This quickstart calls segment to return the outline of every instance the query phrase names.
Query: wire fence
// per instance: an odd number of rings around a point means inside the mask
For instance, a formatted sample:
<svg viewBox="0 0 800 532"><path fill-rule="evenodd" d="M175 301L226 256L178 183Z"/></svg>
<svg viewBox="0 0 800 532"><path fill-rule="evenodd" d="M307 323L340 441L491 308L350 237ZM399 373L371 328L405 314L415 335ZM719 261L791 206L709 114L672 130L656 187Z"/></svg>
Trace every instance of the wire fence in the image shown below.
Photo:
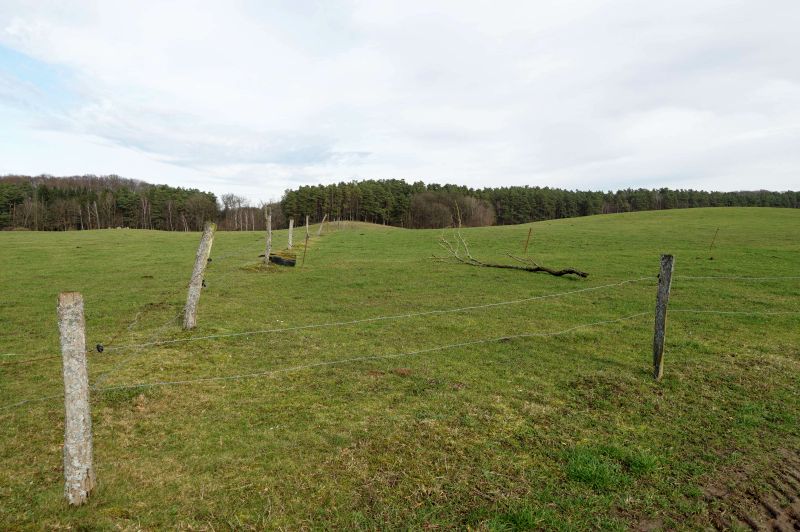
<svg viewBox="0 0 800 532"><path fill-rule="evenodd" d="M524 303L566 296L581 293L617 287L650 279L643 277L598 286L569 291L553 293L526 298L451 308L392 315L388 315L352 320L304 325L220 334L197 336L167 340L153 340L143 343L120 346L107 350L111 352L129 351L122 361L100 375L91 389L95 389L110 376L136 357L144 353L146 348L190 342L214 340L306 330L350 326L368 323L411 318L415 317L441 315Z"/></svg>
<svg viewBox="0 0 800 532"><path fill-rule="evenodd" d="M563 297L580 293L602 290L653 279L652 277L641 277L603 285L518 299L482 304L435 310L414 312L402 314L386 315L353 320L301 325L288 327L266 329L180 338L175 339L117 346L108 350L112 352L125 349L159 346L180 343L266 334L311 329L347 326L366 323L454 313L525 303L541 300Z"/></svg>
<svg viewBox="0 0 800 532"><path fill-rule="evenodd" d="M261 377L319 367L338 365L362 361L390 359L418 355L427 353L477 345L517 339L560 336L581 329L626 321L652 314L648 312L640 312L635 314L613 319L604 320L583 324L552 332L536 332L511 335L448 344L417 350L385 355L368 355L328 361L323 361L283 368L248 373L223 376L203 377L188 379L150 382L102 387L95 383L91 389L96 392L200 383L220 381L238 380ZM0 407L1 411L29 404L63 397L63 394L58 394L29 399Z"/></svg>
<svg viewBox="0 0 800 532"><path fill-rule="evenodd" d="M644 276L611 283L578 289L496 302L398 314L375 316L367 318L210 335L194 336L183 338L161 339L175 320L181 315L181 311L158 327L147 342L112 346L107 351L128 352L117 363L97 376L91 387L94 392L194 384L221 381L231 381L270 376L320 367L348 364L362 361L392 359L510 340L529 338L541 338L559 336L581 329L622 322L653 315L653 311L644 311L622 317L591 322L551 332L532 332L459 342L410 351L381 355L372 354L356 357L316 362L282 368L228 375L190 378L108 386L101 386L108 378L149 348L173 344L313 329L351 326L361 324L464 312L516 305L622 287L631 284L655 280L656 276ZM670 308L669 313L741 316L777 316L800 315L800 310L749 310L725 309ZM677 275L673 278L684 279L758 281L777 281L798 280L800 276L748 277L740 276L689 276ZM0 406L0 412L29 404L63 397L63 393L23 400L7 405ZM29 362L60 357L56 356L1 363L0 365ZM138 313L126 328L130 329L141 317ZM25 356L18 353L4 353L3 356ZM232 269L226 275L236 272Z"/></svg>
<svg viewBox="0 0 800 532"><path fill-rule="evenodd" d="M144 317L155 309L160 308L181 294L197 277L193 274L187 283L183 283L163 294L156 302L149 302L139 306L134 315L133 319L119 327L116 333L112 334L106 341L99 343L104 351L113 345L116 340L126 331L131 332L134 328ZM61 358L61 355L45 355L41 353L4 353L0 356L7 357L29 357L24 360L15 360L8 362L0 362L0 366L23 365L31 363ZM150 335L150 343L162 337L167 331L170 324L177 320L183 312L182 306L180 311L157 327L155 335ZM234 251L218 256L212 257L211 263L217 262L232 258L242 258L252 256L257 250L241 253L245 246ZM233 268L218 276L213 276L215 283L220 283L238 271L238 268ZM94 348L89 348L86 352L92 352ZM210 273L214 275L213 268Z"/></svg>
<svg viewBox="0 0 800 532"><path fill-rule="evenodd" d="M598 321L580 325L557 331L544 333L527 333L461 342L412 351L382 355L369 355L329 361L323 361L284 368L241 374L223 376L203 377L192 379L169 381L161 381L98 388L97 391L104 391L130 389L221 381L237 380L260 377L326 366L331 366L363 361L390 359L405 357L483 344L526 338L560 336L580 329L630 320L650 314L649 312L641 312L635 314L615 319Z"/></svg>
<svg viewBox="0 0 800 532"><path fill-rule="evenodd" d="M104 353L121 353L122 357L108 369L103 371L93 379L92 390L97 391L244 379L324 366L415 355L506 340L537 337L559 336L579 329L629 320L653 313L643 312L619 318L592 322L549 333L527 333L461 342L401 353L355 357L345 359L312 363L286 368L234 375L163 381L106 387L101 386L110 377L146 352L148 348L194 342L219 340L306 330L345 327L363 324L467 312L523 304L604 290L615 289L626 285L656 280L658 276L650 275L584 288L495 302L354 319L225 333L164 339L171 326L183 313L182 309L148 334L148 340L144 342L115 345L116 340L126 332L131 332L152 309L159 308L177 296L189 285L197 280L194 274L188 283L183 283L160 298L158 303L149 303L138 309L131 320L125 324L101 346ZM670 308L669 313L741 316L767 316L798 315L800 311L788 310L770 311L727 309ZM677 274L672 279L684 280L722 281L726 280L751 282L799 280L799 276L684 275ZM209 258L208 265L250 256L258 251L252 241L225 254ZM42 356L33 356L17 353L3 353L3 357L30 357L20 360L14 359L0 362L0 366L23 365L60 358L60 355ZM63 396L60 394L25 400L0 407L0 411ZM215 283L220 283L240 269L236 266L216 277L213 267L210 271Z"/></svg>

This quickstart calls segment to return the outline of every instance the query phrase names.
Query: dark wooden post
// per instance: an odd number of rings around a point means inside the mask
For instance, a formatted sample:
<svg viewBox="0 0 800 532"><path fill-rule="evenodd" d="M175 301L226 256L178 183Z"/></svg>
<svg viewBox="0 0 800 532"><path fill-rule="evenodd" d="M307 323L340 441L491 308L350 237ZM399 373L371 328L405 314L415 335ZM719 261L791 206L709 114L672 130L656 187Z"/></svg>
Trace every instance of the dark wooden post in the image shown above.
<svg viewBox="0 0 800 532"><path fill-rule="evenodd" d="M713 248L719 231L719 226L716 230L711 242L709 249L710 252Z"/></svg>
<svg viewBox="0 0 800 532"><path fill-rule="evenodd" d="M527 254L529 242L531 237L532 231L532 227L530 227L528 233L527 238L525 243L524 250L523 254Z"/></svg>
<svg viewBox="0 0 800 532"><path fill-rule="evenodd" d="M65 496L70 505L81 505L86 501L96 482L93 466L93 447L86 350L84 310L82 295L76 292L60 293L58 300L58 314L65 395L65 437L63 451L63 464L65 480Z"/></svg>
<svg viewBox="0 0 800 532"><path fill-rule="evenodd" d="M654 378L660 380L663 374L663 360L667 313L667 308L669 299L671 283L671 278L674 265L674 257L671 255L661 255L660 268L658 289L655 313L655 326L653 348Z"/></svg>
<svg viewBox="0 0 800 532"><path fill-rule="evenodd" d="M301 267L304 267L305 259L308 245L310 237L309 228L309 215L306 215L305 222L305 235L303 255Z"/></svg>
<svg viewBox="0 0 800 532"><path fill-rule="evenodd" d="M272 242L272 234L271 213L266 216L267 233L266 238L266 246L264 262L267 265L269 265L269 257L271 252Z"/></svg>

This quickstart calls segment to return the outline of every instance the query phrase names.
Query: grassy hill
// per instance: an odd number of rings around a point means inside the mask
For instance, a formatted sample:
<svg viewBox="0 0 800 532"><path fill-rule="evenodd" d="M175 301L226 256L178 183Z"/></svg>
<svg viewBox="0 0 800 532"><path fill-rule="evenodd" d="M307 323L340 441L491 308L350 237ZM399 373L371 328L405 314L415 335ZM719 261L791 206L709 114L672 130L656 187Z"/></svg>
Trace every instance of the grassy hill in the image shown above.
<svg viewBox="0 0 800 532"><path fill-rule="evenodd" d="M180 331L179 320L199 234L122 230L58 233L0 232L0 528L289 528L468 527L490 529L633 527L697 528L713 526L729 509L758 503L722 494L763 491L778 466L796 458L800 443L800 210L716 208L619 214L535 223L528 255L551 267L574 266L591 274L585 279L447 264L430 261L442 232L352 224L312 239L303 268L258 267L264 234L222 232L216 236L195 332ZM79 290L85 296L88 344L104 343L106 351L90 355L96 471L99 485L86 506L68 509L62 495L63 394L55 306L58 291ZM662 383L650 378L656 276L662 251L676 255ZM509 251L520 255L530 225L464 229L474 256L501 263ZM690 277L796 277L792 279L695 279ZM286 231L279 231L273 247L285 247ZM302 229L294 234L302 258ZM393 319L340 323L389 316Z"/></svg>

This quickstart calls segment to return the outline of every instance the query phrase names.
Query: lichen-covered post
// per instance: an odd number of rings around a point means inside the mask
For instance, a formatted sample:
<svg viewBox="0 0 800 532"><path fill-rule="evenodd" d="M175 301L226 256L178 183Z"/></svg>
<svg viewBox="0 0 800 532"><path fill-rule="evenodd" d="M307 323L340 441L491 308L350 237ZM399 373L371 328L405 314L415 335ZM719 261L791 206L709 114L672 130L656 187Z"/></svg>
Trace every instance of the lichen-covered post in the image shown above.
<svg viewBox="0 0 800 532"><path fill-rule="evenodd" d="M266 246L265 253L264 262L267 266L269 263L269 257L271 252L272 240L271 214L268 214L266 218L267 231L266 238Z"/></svg>
<svg viewBox="0 0 800 532"><path fill-rule="evenodd" d="M660 262L660 269L657 299L655 313L655 325L653 351L654 373L654 379L661 380L663 373L663 359L665 335L667 312L667 307L669 299L671 283L671 277L674 265L674 257L671 255L662 255Z"/></svg>
<svg viewBox="0 0 800 532"><path fill-rule="evenodd" d="M57 310L58 314L65 395L65 437L63 451L63 465L65 480L65 496L70 505L81 505L86 501L96 482L93 466L93 447L85 336L84 309L82 295L76 292L66 292L59 294Z"/></svg>
<svg viewBox="0 0 800 532"><path fill-rule="evenodd" d="M287 249L291 250L293 245L293 228L294 222L293 218L289 218L288 240Z"/></svg>
<svg viewBox="0 0 800 532"><path fill-rule="evenodd" d="M209 222L205 222L203 234L197 251L195 263L189 285L186 305L184 311L184 317L183 328L187 330L192 329L196 326L196 314L202 288L204 271L211 251L216 224Z"/></svg>
<svg viewBox="0 0 800 532"><path fill-rule="evenodd" d="M309 230L309 215L306 215L305 220L305 227L306 239L307 241L310 235Z"/></svg>

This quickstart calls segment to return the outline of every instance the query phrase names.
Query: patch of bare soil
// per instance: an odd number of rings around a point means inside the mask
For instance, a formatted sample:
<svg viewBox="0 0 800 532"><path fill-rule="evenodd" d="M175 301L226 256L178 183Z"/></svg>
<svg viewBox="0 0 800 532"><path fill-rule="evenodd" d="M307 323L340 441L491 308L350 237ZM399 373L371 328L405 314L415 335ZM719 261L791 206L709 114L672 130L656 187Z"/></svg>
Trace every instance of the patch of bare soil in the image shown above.
<svg viewBox="0 0 800 532"><path fill-rule="evenodd" d="M714 527L719 530L743 530L800 531L800 453L782 452L776 469L767 481L768 487L762 490L744 489L740 490L724 489L713 486L706 487L704 495L709 507L709 513ZM746 486L746 479L741 479L737 484Z"/></svg>

